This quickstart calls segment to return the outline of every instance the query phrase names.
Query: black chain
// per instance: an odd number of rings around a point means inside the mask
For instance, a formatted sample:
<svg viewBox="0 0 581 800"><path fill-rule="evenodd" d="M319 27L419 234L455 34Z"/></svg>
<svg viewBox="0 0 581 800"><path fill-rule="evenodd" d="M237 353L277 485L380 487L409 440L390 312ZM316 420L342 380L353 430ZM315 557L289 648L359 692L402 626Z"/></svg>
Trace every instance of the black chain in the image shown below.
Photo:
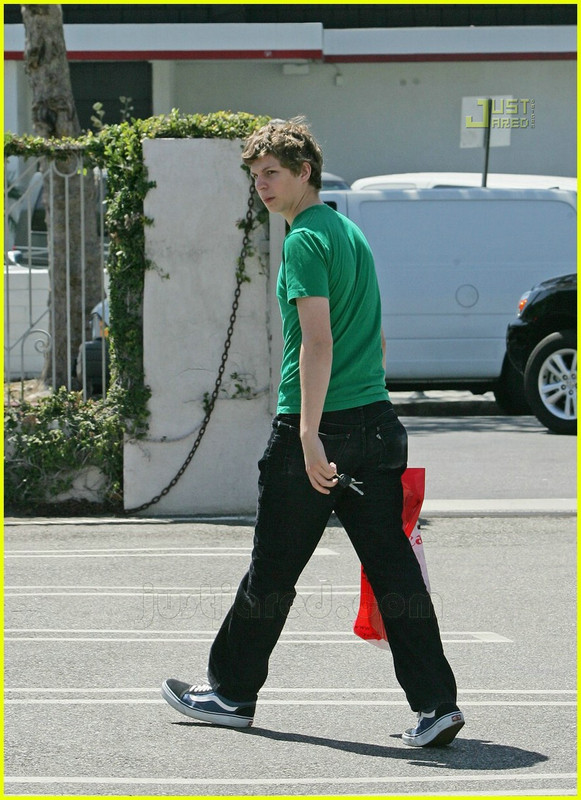
<svg viewBox="0 0 581 800"><path fill-rule="evenodd" d="M206 413L195 441L187 457L177 473L167 486L149 501L130 509L126 509L125 513L130 514L138 513L156 504L171 491L186 471L196 452L207 429L221 386L231 344L238 309L242 283L247 280L245 272L245 261L249 254L250 237L254 222L253 210L255 202L256 190L252 182L250 188L246 215L243 228L244 236L236 273L237 279L226 338L217 377L213 391L208 401L205 405Z"/></svg>

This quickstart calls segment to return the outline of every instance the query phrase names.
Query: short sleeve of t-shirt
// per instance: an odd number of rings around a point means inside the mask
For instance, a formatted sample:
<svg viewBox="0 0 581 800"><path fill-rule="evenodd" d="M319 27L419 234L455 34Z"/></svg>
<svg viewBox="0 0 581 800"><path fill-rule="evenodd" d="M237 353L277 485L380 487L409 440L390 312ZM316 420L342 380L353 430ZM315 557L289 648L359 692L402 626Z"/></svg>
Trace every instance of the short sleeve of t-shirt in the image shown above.
<svg viewBox="0 0 581 800"><path fill-rule="evenodd" d="M298 229L288 235L284 244L284 254L287 301L291 302L302 297L329 297L328 249L319 238L313 233Z"/></svg>

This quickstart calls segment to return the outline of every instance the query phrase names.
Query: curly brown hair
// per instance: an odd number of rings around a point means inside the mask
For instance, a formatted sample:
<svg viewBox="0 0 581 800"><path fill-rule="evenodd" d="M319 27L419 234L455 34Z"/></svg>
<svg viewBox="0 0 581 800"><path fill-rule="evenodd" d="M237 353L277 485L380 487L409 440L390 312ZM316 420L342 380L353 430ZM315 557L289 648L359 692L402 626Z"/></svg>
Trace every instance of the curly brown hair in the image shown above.
<svg viewBox="0 0 581 800"><path fill-rule="evenodd" d="M273 120L253 133L246 139L242 159L247 166L251 166L254 161L267 155L272 155L277 158L281 165L296 175L300 173L302 164L306 162L310 164L311 170L309 182L315 189L320 190L322 185L321 178L323 163L322 151L311 132L303 117L297 117L289 120Z"/></svg>

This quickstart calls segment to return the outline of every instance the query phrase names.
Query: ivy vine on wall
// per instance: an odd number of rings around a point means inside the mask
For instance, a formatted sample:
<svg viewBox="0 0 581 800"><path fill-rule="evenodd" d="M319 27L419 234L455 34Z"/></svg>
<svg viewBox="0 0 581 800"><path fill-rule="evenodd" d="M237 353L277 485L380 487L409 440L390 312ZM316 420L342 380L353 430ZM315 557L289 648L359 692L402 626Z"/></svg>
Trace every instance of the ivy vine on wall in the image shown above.
<svg viewBox="0 0 581 800"><path fill-rule="evenodd" d="M152 223L144 216L144 197L153 185L148 179L143 159L142 141L151 138L202 138L243 139L269 119L245 113L217 112L210 114L181 115L175 108L170 114L139 120L133 119L104 127L96 133L89 132L80 138L51 140L7 133L4 140L4 156L60 158L82 150L87 168L100 167L107 172L107 199L106 222L110 243L108 262L110 327L111 387L105 399L83 402L78 395L61 390L32 408L28 405L5 410L5 435L9 438L5 474L6 499L15 509L45 502L53 495L66 488L67 478L62 464L70 469L89 463L103 469L108 481L104 494L112 503L122 495L123 434L141 437L147 432L147 403L150 393L144 382L142 309L145 271L152 266L145 257L145 226ZM248 235L259 221L256 216L238 224ZM75 431L78 444L86 433L87 442L76 448L70 446L71 431ZM23 470L26 452L29 456L34 450L34 468ZM67 425L55 426L54 419L68 419ZM50 477L56 473L61 476L58 487ZM103 447L84 447L92 441L101 443ZM239 264L233 264L233 271L239 269Z"/></svg>

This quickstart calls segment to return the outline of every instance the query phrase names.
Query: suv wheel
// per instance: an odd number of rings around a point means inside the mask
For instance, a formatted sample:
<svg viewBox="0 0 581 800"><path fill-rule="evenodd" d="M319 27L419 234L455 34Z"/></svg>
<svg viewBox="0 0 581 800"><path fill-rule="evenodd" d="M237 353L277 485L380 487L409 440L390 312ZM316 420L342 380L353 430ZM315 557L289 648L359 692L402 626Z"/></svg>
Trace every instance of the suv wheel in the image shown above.
<svg viewBox="0 0 581 800"><path fill-rule="evenodd" d="M540 422L555 433L571 435L577 434L577 376L576 372L577 350L576 332L568 330L551 334L540 341L530 355L525 370L524 381L526 397L534 414Z"/></svg>

